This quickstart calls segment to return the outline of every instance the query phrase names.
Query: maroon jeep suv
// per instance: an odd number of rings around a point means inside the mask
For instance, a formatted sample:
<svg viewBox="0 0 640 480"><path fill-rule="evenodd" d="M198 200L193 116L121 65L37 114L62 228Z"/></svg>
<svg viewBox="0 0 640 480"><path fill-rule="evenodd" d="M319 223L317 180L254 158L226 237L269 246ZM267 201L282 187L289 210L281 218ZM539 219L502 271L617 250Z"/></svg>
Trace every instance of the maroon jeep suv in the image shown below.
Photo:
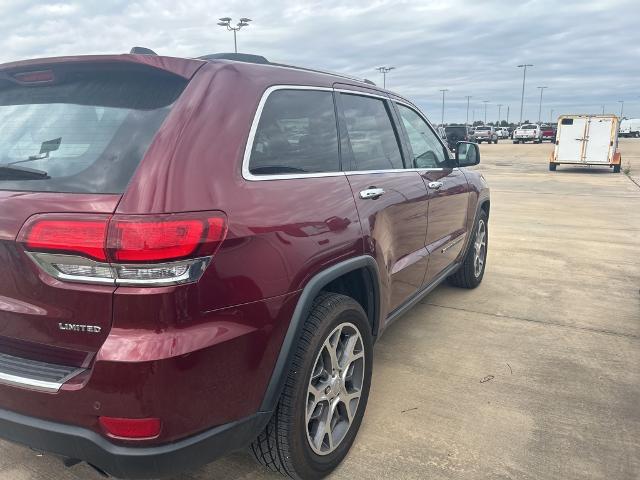
<svg viewBox="0 0 640 480"><path fill-rule="evenodd" d="M478 146L462 141L451 154L418 107L398 95L350 77L272 63L259 56L220 54L193 60L135 53L123 55L85 56L30 60L0 66L0 437L61 456L69 466L82 460L114 477L149 478L168 475L209 462L230 451L248 448L265 467L297 479L322 478L338 465L353 444L366 408L372 373L373 343L392 322L445 279L460 287L475 288L483 278L487 248L489 193L482 175L465 167L479 163Z"/></svg>

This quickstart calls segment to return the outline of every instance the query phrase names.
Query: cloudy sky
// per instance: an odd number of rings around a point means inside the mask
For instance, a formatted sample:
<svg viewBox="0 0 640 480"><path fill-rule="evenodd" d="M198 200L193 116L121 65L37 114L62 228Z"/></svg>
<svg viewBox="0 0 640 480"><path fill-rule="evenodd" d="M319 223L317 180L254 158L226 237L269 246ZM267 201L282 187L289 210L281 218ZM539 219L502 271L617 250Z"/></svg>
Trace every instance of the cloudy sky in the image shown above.
<svg viewBox="0 0 640 480"><path fill-rule="evenodd" d="M435 123L441 120L441 89L447 87L445 121L466 121L466 95L472 95L470 119L484 120L483 100L488 100L487 121L498 119L498 104L502 104L502 120L510 106L510 120L519 120L522 71L515 66L524 62L536 65L528 71L524 113L525 119L538 119L539 86L549 86L544 92L542 118L548 120L550 113L601 112L603 104L607 112L620 113L620 100L625 100L624 115L640 117L640 0L429 0L399 1L375 0L269 1L159 0L50 0L0 0L0 62L57 55L126 52L134 45L143 45L165 55L192 56L233 50L233 35L216 25L219 17L250 17L255 21L238 35L239 51L260 54L274 61L331 70L368 78L381 85L382 77L374 68L383 65L397 67L388 76L387 86L419 103Z"/></svg>

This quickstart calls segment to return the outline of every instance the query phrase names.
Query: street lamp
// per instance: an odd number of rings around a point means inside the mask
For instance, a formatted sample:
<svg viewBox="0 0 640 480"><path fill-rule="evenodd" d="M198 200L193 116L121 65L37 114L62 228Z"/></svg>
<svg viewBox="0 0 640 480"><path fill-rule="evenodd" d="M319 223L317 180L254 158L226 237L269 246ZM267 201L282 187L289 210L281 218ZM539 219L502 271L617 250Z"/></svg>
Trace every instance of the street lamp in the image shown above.
<svg viewBox="0 0 640 480"><path fill-rule="evenodd" d="M232 18L228 17L224 17L219 19L218 25L224 27L229 31L233 31L234 39L234 45L235 53L238 53L237 44L237 33L240 29L249 25L252 20L246 17L240 18L240 20L235 26L231 26Z"/></svg>
<svg viewBox="0 0 640 480"><path fill-rule="evenodd" d="M507 105L507 110L506 121L508 125L509 123L510 107L510 105Z"/></svg>
<svg viewBox="0 0 640 480"><path fill-rule="evenodd" d="M605 113L605 105L602 105L602 115L606 114Z"/></svg>
<svg viewBox="0 0 640 480"><path fill-rule="evenodd" d="M467 106L466 117L466 121L465 125L468 126L469 109L470 105L470 100L471 96L465 96L465 97L467 100Z"/></svg>
<svg viewBox="0 0 640 480"><path fill-rule="evenodd" d="M620 118L622 121L623 116L624 106L624 100L620 100L617 102L621 104Z"/></svg>
<svg viewBox="0 0 640 480"><path fill-rule="evenodd" d="M449 89L440 89L439 91L443 92L442 93L442 110L441 121L441 125L444 126L444 116L445 98L445 92L449 91L447 90Z"/></svg>
<svg viewBox="0 0 640 480"><path fill-rule="evenodd" d="M523 112L524 97L525 89L526 75L527 67L531 67L535 65L531 64L522 64L517 66L519 68L524 68L523 77L522 93L521 98L520 120L519 124L522 124Z"/></svg>
<svg viewBox="0 0 640 480"><path fill-rule="evenodd" d="M390 67L382 66L377 68L378 71L383 74L383 88L386 88L386 74L392 70L396 68L392 66L393 67Z"/></svg>
<svg viewBox="0 0 640 480"><path fill-rule="evenodd" d="M487 104L490 102L487 100L485 100L483 101L484 105L484 125L486 125L487 121Z"/></svg>
<svg viewBox="0 0 640 480"><path fill-rule="evenodd" d="M550 119L549 123L554 123L553 119L554 109L551 109L550 112Z"/></svg>
<svg viewBox="0 0 640 480"><path fill-rule="evenodd" d="M498 104L498 121L497 126L500 126L501 110L503 104Z"/></svg>
<svg viewBox="0 0 640 480"><path fill-rule="evenodd" d="M541 114L542 104L543 90L549 88L546 86L539 86L536 88L540 89L540 97L539 110L538 123L542 122L541 121Z"/></svg>

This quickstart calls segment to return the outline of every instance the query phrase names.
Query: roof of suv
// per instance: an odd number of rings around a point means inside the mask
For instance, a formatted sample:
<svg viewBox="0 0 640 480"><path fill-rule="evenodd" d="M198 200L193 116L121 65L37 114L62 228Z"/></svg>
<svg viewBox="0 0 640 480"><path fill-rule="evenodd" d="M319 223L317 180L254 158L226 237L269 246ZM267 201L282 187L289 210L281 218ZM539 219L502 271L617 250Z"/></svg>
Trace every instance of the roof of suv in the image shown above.
<svg viewBox="0 0 640 480"><path fill-rule="evenodd" d="M369 80L361 79L343 74L271 62L259 55L224 53L206 55L198 58L186 58L157 55L153 53L131 53L129 54L87 55L54 57L24 60L0 64L0 77L4 72L10 73L26 69L60 65L72 63L96 63L105 64L114 63L137 64L166 71L188 79L192 77L199 68L208 63L232 64L239 70L247 72L268 69L281 73L272 76L283 79L287 72L305 73L318 79L323 78L320 83L331 85L335 83L346 83L373 90L384 91ZM131 51L140 51L138 46Z"/></svg>

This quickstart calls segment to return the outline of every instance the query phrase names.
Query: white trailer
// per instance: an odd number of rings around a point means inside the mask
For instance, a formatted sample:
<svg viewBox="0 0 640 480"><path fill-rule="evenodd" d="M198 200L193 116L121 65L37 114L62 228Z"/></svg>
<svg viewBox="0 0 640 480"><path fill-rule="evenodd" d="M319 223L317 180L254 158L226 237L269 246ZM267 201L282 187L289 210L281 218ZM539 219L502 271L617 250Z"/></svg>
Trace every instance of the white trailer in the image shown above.
<svg viewBox="0 0 640 480"><path fill-rule="evenodd" d="M620 124L619 137L631 137L640 138L640 119L636 118L630 119L623 119Z"/></svg>
<svg viewBox="0 0 640 480"><path fill-rule="evenodd" d="M549 170L554 172L558 164L609 166L616 173L620 171L621 163L621 156L617 149L618 145L618 117L614 115L564 115L559 117L555 147L550 157Z"/></svg>

